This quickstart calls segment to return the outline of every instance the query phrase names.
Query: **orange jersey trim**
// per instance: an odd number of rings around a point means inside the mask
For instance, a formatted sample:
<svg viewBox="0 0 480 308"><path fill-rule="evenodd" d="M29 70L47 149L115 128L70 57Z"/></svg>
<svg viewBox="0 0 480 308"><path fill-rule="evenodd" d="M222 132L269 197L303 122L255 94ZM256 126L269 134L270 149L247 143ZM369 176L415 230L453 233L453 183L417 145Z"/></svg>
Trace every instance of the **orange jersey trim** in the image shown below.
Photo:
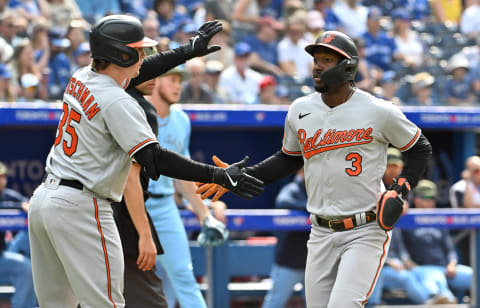
<svg viewBox="0 0 480 308"><path fill-rule="evenodd" d="M123 88L124 90L127 89L128 85L130 84L131 78L127 78L124 82Z"/></svg>
<svg viewBox="0 0 480 308"><path fill-rule="evenodd" d="M366 296L366 298L362 303L362 305L365 305L368 301L368 300L371 295L373 291L379 275L381 270L383 266L383 260L385 257L387 253L386 248L385 248L390 239L388 232L385 232L385 233L387 237L383 245L383 251L375 276L373 281Z"/></svg>
<svg viewBox="0 0 480 308"><path fill-rule="evenodd" d="M414 144L419 137L420 135L420 129L417 128L417 131L415 135L411 141L405 146L399 149L401 151L403 151L407 149L413 144Z"/></svg>
<svg viewBox="0 0 480 308"><path fill-rule="evenodd" d="M138 144L129 151L128 154L129 156L134 152L140 147L145 144L152 141L156 141L155 140L154 138L150 138L146 140L145 140Z"/></svg>
<svg viewBox="0 0 480 308"><path fill-rule="evenodd" d="M283 146L282 149L282 151L286 153L286 154L295 155L300 155L303 153L300 151L290 151L286 150Z"/></svg>
<svg viewBox="0 0 480 308"><path fill-rule="evenodd" d="M105 260L107 276L108 293L108 297L114 308L116 308L116 306L112 298L111 293L111 280L109 262L107 250L105 242L105 240L101 227L100 221L98 215L98 207L97 200L94 196L93 200L95 209L95 217L97 224L98 230L100 234L102 242L102 244Z"/></svg>

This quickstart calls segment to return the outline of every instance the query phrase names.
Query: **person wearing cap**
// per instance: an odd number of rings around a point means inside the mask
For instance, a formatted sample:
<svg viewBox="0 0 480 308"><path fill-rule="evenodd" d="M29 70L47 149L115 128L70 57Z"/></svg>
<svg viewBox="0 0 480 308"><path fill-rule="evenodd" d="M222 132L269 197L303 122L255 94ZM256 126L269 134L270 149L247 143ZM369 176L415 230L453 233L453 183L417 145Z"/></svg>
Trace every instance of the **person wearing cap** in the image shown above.
<svg viewBox="0 0 480 308"><path fill-rule="evenodd" d="M219 92L222 91L218 87L219 80L221 72L223 71L225 67L223 63L217 60L207 60L205 66L205 83L209 90L212 96L212 103L219 104L224 104L226 95Z"/></svg>
<svg viewBox="0 0 480 308"><path fill-rule="evenodd" d="M151 216L160 241L165 252L157 257L157 273L162 279L166 298L168 303L168 307L173 308L177 300L182 307L206 308L206 304L195 278L193 270L187 235L175 202L174 195L176 188L188 202L199 220L201 225L205 227L206 221L211 221L224 228L224 224L212 216L204 202L195 192L196 186L193 182L178 180L165 176L161 176L158 180L150 181L148 188L149 199L145 203L147 209ZM186 157L190 157L189 148L191 129L191 123L187 114L179 107L175 105L180 99L181 95L182 83L185 73L179 69L175 68L156 78L154 88L150 97L150 101L156 109L158 128L155 132L160 143L168 149ZM201 245L211 245L211 243L202 242L200 234L198 240ZM216 245L223 243L226 238L218 238ZM187 64L197 59L192 59Z"/></svg>
<svg viewBox="0 0 480 308"><path fill-rule="evenodd" d="M401 101L396 95L399 88L399 81L397 75L394 70L391 70L383 72L382 77L379 83L379 87L374 89L378 89L378 96L383 99L390 101L397 105L401 105Z"/></svg>
<svg viewBox="0 0 480 308"><path fill-rule="evenodd" d="M215 60L220 62L225 66L223 67L228 67L234 64L234 60L235 54L233 48L230 43L232 40L232 29L231 25L228 21L224 20L218 20L222 23L223 31L214 36L211 43L222 47L218 52L209 54L205 56L205 61L211 60Z"/></svg>
<svg viewBox="0 0 480 308"><path fill-rule="evenodd" d="M90 52L91 52L89 43L87 42L83 42L77 47L73 54L74 65L72 67L72 73L82 67L87 66L91 63Z"/></svg>
<svg viewBox="0 0 480 308"><path fill-rule="evenodd" d="M70 46L70 41L65 36L65 30L58 28L51 28L48 33L50 41L50 51L49 68L50 72L49 76L48 91L49 99L55 100L62 98L63 92L69 81L71 74L71 66L66 51Z"/></svg>
<svg viewBox="0 0 480 308"><path fill-rule="evenodd" d="M277 82L274 76L269 75L265 75L260 82L259 87L260 90L258 99L260 104L268 104L275 105L288 104L292 102L285 97L279 97L277 94Z"/></svg>
<svg viewBox="0 0 480 308"><path fill-rule="evenodd" d="M213 104L213 98L210 90L205 83L205 64L204 59L198 58L188 61L185 65L185 73L188 78L185 82L182 83L181 94L180 100L182 103L205 104Z"/></svg>
<svg viewBox="0 0 480 308"><path fill-rule="evenodd" d="M411 24L410 22L411 18L406 8L397 8L392 11L391 16L393 23L393 36L397 49L398 53L402 55L404 63L410 67L417 67L423 64L424 60L424 47L422 42L419 37L418 33L411 28Z"/></svg>
<svg viewBox="0 0 480 308"><path fill-rule="evenodd" d="M164 36L172 39L179 28L184 24L188 23L190 18L186 13L179 11L175 9L175 0L154 0L152 5L153 10L157 15L159 26L160 36Z"/></svg>
<svg viewBox="0 0 480 308"><path fill-rule="evenodd" d="M459 106L472 106L475 102L475 96L474 87L475 81L474 76L469 75L470 67L467 59L462 53L457 53L450 58L447 67L449 75L450 75L445 85L447 100L448 105Z"/></svg>
<svg viewBox="0 0 480 308"><path fill-rule="evenodd" d="M257 97L259 92L259 85L262 75L250 68L250 62L252 50L248 44L244 42L235 43L234 50L235 52L234 65L226 68L220 75L219 84L218 86L222 93L226 94L226 102L233 104L253 104L257 101Z"/></svg>
<svg viewBox="0 0 480 308"><path fill-rule="evenodd" d="M371 65L381 72L391 70L393 69L392 62L397 60L401 60L401 56L398 52L396 44L392 37L388 35L385 31L381 30L380 19L384 16L380 8L375 6L369 8L367 23L367 31L362 36L365 41L365 56L370 65Z"/></svg>
<svg viewBox="0 0 480 308"><path fill-rule="evenodd" d="M252 50L251 61L251 67L259 71L266 73L273 74L278 76L283 75L283 71L278 65L278 54L277 50L278 40L277 41L278 31L282 29L281 24L276 21L270 16L264 16L259 19L258 24L258 30L253 34L249 34L242 40L251 46Z"/></svg>
<svg viewBox="0 0 480 308"><path fill-rule="evenodd" d="M38 98L39 90L38 92L40 81L36 75L29 73L25 73L27 74L22 75L20 79L21 89L21 93L18 98L18 101L35 102L42 102L44 101Z"/></svg>
<svg viewBox="0 0 480 308"><path fill-rule="evenodd" d="M0 231L0 284L7 284L15 286L15 292L11 300L11 308L34 308L37 306L33 283L31 262L28 258L30 251L19 251L11 248L12 243L19 241L20 237L25 238L28 245L28 234L26 231L19 231L8 248L5 239L5 231ZM0 208L17 208L28 209L28 199L17 192L7 187L7 168L5 164L0 161Z"/></svg>
<svg viewBox="0 0 480 308"><path fill-rule="evenodd" d="M413 78L411 88L413 93L413 97L407 102L408 105L419 106L431 106L438 105L438 100L433 98L433 86L436 78L427 72L420 72L415 74Z"/></svg>
<svg viewBox="0 0 480 308"><path fill-rule="evenodd" d="M457 303L457 298L452 294L451 289L457 294L463 294L470 289L472 282L472 276L473 272L471 267L465 265L459 264L457 254L449 230L443 228L429 227L420 227L413 229L406 229L402 230L402 236L405 250L401 252L401 259L405 266L410 269L423 280L428 280L435 279L436 283L427 283L431 293L438 293L447 297L450 303ZM435 183L429 180L422 179L414 190L413 206L418 209L433 209L436 207L437 187Z"/></svg>

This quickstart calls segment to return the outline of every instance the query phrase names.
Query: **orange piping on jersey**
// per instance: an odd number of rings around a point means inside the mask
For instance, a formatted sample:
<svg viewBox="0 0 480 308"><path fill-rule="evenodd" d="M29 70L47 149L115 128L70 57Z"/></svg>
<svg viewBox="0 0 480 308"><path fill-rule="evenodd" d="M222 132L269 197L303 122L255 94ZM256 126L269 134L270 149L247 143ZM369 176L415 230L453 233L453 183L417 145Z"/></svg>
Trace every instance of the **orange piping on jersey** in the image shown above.
<svg viewBox="0 0 480 308"><path fill-rule="evenodd" d="M375 276L373 281L366 296L366 298L362 303L362 305L365 305L368 301L368 300L372 293L377 280L381 270L383 266L383 259L385 258L386 254L387 253L385 248L390 238L389 234L386 232L384 233L388 236L387 237L383 245L383 251Z"/></svg>
<svg viewBox="0 0 480 308"><path fill-rule="evenodd" d="M358 145L367 144L372 142L372 140L366 140L366 141L350 143L341 144L323 147L308 151L309 152L304 152L304 156L307 160L308 159L317 154L324 152L341 148L354 146Z"/></svg>
<svg viewBox="0 0 480 308"><path fill-rule="evenodd" d="M290 151L286 150L283 146L282 148L283 149L281 150L287 154L294 155L296 155L303 154L299 151Z"/></svg>
<svg viewBox="0 0 480 308"><path fill-rule="evenodd" d="M129 84L131 79L129 78L127 78L124 82L126 83L123 85L123 89L126 89L127 88Z"/></svg>
<svg viewBox="0 0 480 308"><path fill-rule="evenodd" d="M108 296L110 301L113 305L114 308L116 308L116 306L112 298L111 293L111 280L109 264L107 249L106 247L105 240L101 227L100 221L98 215L98 207L97 200L95 197L93 198L95 210L95 217L100 235L101 237L102 243L105 259L106 268L107 276L108 292Z"/></svg>
<svg viewBox="0 0 480 308"><path fill-rule="evenodd" d="M142 142L138 144L129 151L128 154L129 156L137 149L141 146L151 141L155 141L155 139L154 138L150 138L146 140L145 140Z"/></svg>
<svg viewBox="0 0 480 308"><path fill-rule="evenodd" d="M410 142L405 146L399 149L401 151L403 151L409 148L412 144L416 142L416 141L419 137L420 133L420 129L417 128L417 130L416 134Z"/></svg>

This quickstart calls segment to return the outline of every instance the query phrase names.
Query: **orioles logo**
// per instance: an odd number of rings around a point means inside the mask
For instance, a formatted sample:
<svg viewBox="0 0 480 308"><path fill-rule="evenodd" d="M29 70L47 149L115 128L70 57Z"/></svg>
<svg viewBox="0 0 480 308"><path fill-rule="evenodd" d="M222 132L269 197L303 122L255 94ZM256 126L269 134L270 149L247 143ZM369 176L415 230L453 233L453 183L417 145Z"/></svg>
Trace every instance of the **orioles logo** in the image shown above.
<svg viewBox="0 0 480 308"><path fill-rule="evenodd" d="M336 34L327 33L322 39L322 43L330 43L336 36Z"/></svg>

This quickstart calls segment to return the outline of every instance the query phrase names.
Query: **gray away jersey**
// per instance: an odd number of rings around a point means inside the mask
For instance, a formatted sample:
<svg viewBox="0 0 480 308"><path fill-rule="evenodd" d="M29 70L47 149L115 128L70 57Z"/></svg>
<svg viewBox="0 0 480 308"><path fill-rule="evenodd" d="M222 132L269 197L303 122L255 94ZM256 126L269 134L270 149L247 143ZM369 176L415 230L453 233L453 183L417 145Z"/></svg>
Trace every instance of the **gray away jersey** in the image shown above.
<svg viewBox="0 0 480 308"><path fill-rule="evenodd" d="M144 110L109 76L92 71L90 67L85 67L76 72L69 81L63 97L63 113L57 130L55 142L51 149L47 159L46 171L60 178L78 180L87 188L102 197L120 201L124 190L131 162L131 157L140 149L148 144L158 142L146 120Z"/></svg>
<svg viewBox="0 0 480 308"><path fill-rule="evenodd" d="M293 102L286 117L282 152L291 155L303 155L308 200L307 209L311 213L327 217L344 216L375 209L377 199L384 188L382 180L386 167L386 152L389 142L402 151L408 150L415 144L421 133L419 128L405 117L399 108L392 103L375 97L361 90L357 89L348 101L333 108L328 107L323 101L319 92L300 98Z"/></svg>

